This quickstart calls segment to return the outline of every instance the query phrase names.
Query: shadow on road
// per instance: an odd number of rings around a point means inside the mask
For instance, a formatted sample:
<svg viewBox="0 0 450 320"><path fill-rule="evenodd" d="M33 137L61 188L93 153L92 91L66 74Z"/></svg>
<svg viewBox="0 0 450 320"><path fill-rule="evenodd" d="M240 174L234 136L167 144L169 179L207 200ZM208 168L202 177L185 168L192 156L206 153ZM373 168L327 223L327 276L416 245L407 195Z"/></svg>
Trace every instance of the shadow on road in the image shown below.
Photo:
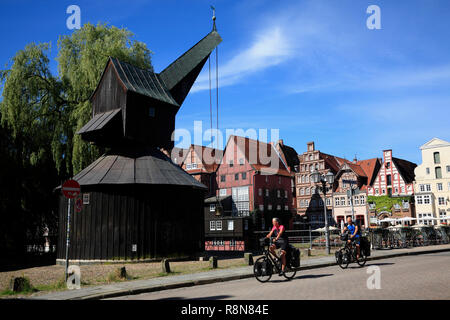
<svg viewBox="0 0 450 320"><path fill-rule="evenodd" d="M295 277L292 279L290 280L307 279L312 279L324 277L331 276L335 274L318 274L316 275L302 275ZM291 281L287 279L283 278L276 280L272 280L268 282L272 283L277 283Z"/></svg>
<svg viewBox="0 0 450 320"><path fill-rule="evenodd" d="M192 300L218 300L228 298L230 298L234 296L226 295L218 295L216 296L212 296L196 298L177 297L173 297L157 299L155 300L187 300L185 299Z"/></svg>

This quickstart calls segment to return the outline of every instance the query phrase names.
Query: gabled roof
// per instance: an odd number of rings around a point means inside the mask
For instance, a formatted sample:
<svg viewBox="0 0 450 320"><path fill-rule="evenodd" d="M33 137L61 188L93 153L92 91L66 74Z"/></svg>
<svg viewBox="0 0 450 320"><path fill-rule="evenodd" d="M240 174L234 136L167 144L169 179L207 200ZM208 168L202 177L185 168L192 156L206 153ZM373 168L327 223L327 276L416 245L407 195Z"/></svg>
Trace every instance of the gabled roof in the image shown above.
<svg viewBox="0 0 450 320"><path fill-rule="evenodd" d="M160 78L160 76L149 70L142 69L112 57L110 59L114 66L118 74L120 79L127 89L142 95L179 107L179 105L172 96L168 89Z"/></svg>
<svg viewBox="0 0 450 320"><path fill-rule="evenodd" d="M187 156L193 150L202 161L202 169L198 169L197 171L193 170L189 170L189 173L199 172L206 172L211 173L216 171L222 159L223 154L222 150L208 147L204 146L191 144L186 153L180 165L182 165L186 162Z"/></svg>
<svg viewBox="0 0 450 320"><path fill-rule="evenodd" d="M373 181L376 177L378 173L379 169L381 165L381 159L377 158L374 158L370 159L357 161L356 165L358 165L364 170L365 174L368 179L367 181L368 185L372 185Z"/></svg>
<svg viewBox="0 0 450 320"><path fill-rule="evenodd" d="M448 147L450 146L450 142L437 138L433 138L433 139L429 141L420 147L421 150L434 148L441 147Z"/></svg>
<svg viewBox="0 0 450 320"><path fill-rule="evenodd" d="M243 154L246 160L252 167L254 169L263 173L271 175L277 174L279 175L290 176L290 174L286 167L283 163L278 153L273 146L273 145L256 140L245 137L231 135L229 138L227 145L232 141L237 145L239 149ZM269 159L274 159L276 159L276 163L272 166L270 162ZM263 159L260 157L261 155L266 156L268 159ZM225 159L226 148L225 147L224 156L222 160Z"/></svg>
<svg viewBox="0 0 450 320"><path fill-rule="evenodd" d="M407 184L414 182L415 176L414 170L417 166L418 165L409 161L393 157L392 156L392 160L403 179Z"/></svg>
<svg viewBox="0 0 450 320"><path fill-rule="evenodd" d="M325 160L326 164L336 173L339 171L341 166L345 163L351 163L351 162L345 159L332 155L324 153L319 151L320 157L320 158Z"/></svg>
<svg viewBox="0 0 450 320"><path fill-rule="evenodd" d="M298 166L300 162L298 156L298 154L295 149L291 147L279 142L277 145L280 149L280 155L283 159L287 166L292 170L294 170L295 166Z"/></svg>

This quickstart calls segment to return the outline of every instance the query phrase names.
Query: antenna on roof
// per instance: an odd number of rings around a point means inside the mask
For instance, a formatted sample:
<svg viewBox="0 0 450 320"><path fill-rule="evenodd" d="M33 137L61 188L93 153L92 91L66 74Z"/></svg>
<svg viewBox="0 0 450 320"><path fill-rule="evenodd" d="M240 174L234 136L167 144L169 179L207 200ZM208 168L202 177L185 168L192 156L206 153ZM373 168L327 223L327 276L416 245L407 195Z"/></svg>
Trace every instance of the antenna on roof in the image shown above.
<svg viewBox="0 0 450 320"><path fill-rule="evenodd" d="M217 31L215 22L216 18L215 13L215 7L211 5L212 6L210 6L213 11L213 18L212 16L213 24L213 31Z"/></svg>

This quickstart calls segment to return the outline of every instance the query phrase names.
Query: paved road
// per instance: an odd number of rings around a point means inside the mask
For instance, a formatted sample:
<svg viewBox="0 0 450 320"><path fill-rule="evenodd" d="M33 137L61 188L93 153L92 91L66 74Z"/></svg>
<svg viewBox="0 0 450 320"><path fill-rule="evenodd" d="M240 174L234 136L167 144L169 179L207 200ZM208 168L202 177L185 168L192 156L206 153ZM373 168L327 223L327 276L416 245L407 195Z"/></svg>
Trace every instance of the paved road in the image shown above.
<svg viewBox="0 0 450 320"><path fill-rule="evenodd" d="M450 299L450 252L445 252L424 255L400 257L373 261L369 261L364 268L360 268L355 264L351 264L348 269L344 270L337 266L300 271L293 280L287 281L277 275L273 276L270 282L262 284L258 282L253 278L163 291L113 298L119 300L127 299L146 300L171 299L230 299L234 300L255 299L268 300L285 299L298 299L302 300L313 299L433 299ZM367 281L371 274L366 273L371 270L370 266L378 266L380 271L380 289L368 289ZM354 285L353 290L349 290L350 284Z"/></svg>

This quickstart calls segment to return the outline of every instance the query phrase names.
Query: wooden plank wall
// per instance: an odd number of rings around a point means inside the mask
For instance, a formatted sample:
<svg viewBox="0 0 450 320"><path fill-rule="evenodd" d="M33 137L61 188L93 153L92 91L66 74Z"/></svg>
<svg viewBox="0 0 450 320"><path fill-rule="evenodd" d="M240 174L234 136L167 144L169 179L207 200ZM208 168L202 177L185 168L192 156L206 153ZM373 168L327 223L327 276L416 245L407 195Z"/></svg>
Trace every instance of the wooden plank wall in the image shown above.
<svg viewBox="0 0 450 320"><path fill-rule="evenodd" d="M80 213L75 212L75 201L72 201L73 205L71 216L71 236L70 258L85 260L99 259L106 260L124 260L143 259L193 254L202 250L204 240L203 191L185 187L165 186L147 186L130 185L122 186L82 187L82 193L90 193L90 203L84 206ZM62 195L60 199L59 220L58 259L65 259L66 220L67 216L67 200ZM132 252L132 244L137 244L137 253ZM103 192L99 192L99 188L103 188Z"/></svg>

